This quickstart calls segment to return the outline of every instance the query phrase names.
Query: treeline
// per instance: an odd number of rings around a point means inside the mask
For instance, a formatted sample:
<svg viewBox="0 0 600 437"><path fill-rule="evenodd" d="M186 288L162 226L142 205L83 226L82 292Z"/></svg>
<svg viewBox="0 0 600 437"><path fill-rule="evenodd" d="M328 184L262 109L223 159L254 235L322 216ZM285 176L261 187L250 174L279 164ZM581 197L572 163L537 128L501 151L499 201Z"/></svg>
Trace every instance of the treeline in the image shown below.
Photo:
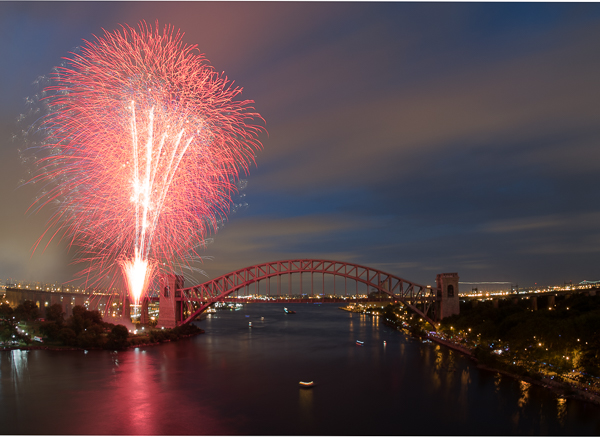
<svg viewBox="0 0 600 437"><path fill-rule="evenodd" d="M516 304L509 300L499 300L496 307L492 301L478 302L475 306L471 303L461 303L460 314L444 319L441 324L442 331L450 336L458 337L466 343L475 346L475 355L482 360L492 360L497 361L501 358L517 363L534 370L550 369L558 373L577 371L598 377L600 373L600 296L586 296L582 294L574 294L569 297L556 296L554 304L549 297L537 297L537 310L531 310L531 300L520 299Z"/></svg>
<svg viewBox="0 0 600 437"><path fill-rule="evenodd" d="M17 339L26 343L31 343L31 339L17 329L17 322L26 322L42 335L45 343L50 345L83 348L100 348L118 350L141 344L162 342L176 340L183 337L203 332L196 325L188 324L165 330L152 330L144 336L131 336L126 326L104 322L99 311L91 311L82 306L74 306L72 315L67 320L60 304L53 304L46 308L44 321L33 322L40 317L40 312L34 302L26 301L13 310L8 304L0 304L0 340L6 343Z"/></svg>

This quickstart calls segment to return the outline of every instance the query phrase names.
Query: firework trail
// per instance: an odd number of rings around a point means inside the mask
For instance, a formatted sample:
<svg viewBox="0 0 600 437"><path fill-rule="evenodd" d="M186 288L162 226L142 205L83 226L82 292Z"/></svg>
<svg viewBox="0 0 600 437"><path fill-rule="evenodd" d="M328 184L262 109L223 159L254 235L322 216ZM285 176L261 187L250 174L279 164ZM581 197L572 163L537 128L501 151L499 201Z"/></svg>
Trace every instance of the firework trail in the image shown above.
<svg viewBox="0 0 600 437"><path fill-rule="evenodd" d="M196 46L184 45L181 33L169 25L160 30L157 22L155 28L141 22L137 30L128 26L89 41L54 71L53 84L44 90L50 113L40 122L47 139L43 147L47 155L39 161L41 171L33 180L52 186L33 204L37 208L60 201L46 231L37 244L46 236L51 240L58 235L83 248L78 260L87 264L82 274L89 281L115 268L122 271L130 294L136 304L146 291L157 269L170 269L185 262L207 235L217 230L217 223L226 218L240 173L247 173L256 151L262 147L257 136L264 130L257 122L263 120L247 100L235 100L242 90L212 68Z"/></svg>

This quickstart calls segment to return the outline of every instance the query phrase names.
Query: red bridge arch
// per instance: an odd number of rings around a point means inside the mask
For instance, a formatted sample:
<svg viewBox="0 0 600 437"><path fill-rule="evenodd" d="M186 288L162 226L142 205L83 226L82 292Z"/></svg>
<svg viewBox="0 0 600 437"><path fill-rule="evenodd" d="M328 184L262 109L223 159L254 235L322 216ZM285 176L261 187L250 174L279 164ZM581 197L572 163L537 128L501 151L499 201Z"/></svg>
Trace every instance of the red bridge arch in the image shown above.
<svg viewBox="0 0 600 437"><path fill-rule="evenodd" d="M296 259L258 264L229 273L195 286L177 290L178 300L187 303L189 316L182 323L188 323L214 303L225 300L228 296L262 280L267 280L267 291L270 285L269 278L278 277L278 292L281 292L280 283L281 276L288 275L291 287L291 274L314 273L323 274L323 284L325 274L342 277L365 284L369 287L389 296L389 300L401 302L436 328L436 324L427 314L438 296L438 289L421 285L382 271L361 265L345 262L327 260L305 259ZM368 298L364 299L350 298L345 294L345 300L356 301L372 301L378 299ZM335 300L319 298L321 302L338 301L342 298ZM285 299L290 302L306 300L290 299ZM200 307L194 308L194 303L200 303ZM302 276L300 276L300 287L302 287ZM347 293L346 286L343 291ZM420 305L422 309L416 306Z"/></svg>

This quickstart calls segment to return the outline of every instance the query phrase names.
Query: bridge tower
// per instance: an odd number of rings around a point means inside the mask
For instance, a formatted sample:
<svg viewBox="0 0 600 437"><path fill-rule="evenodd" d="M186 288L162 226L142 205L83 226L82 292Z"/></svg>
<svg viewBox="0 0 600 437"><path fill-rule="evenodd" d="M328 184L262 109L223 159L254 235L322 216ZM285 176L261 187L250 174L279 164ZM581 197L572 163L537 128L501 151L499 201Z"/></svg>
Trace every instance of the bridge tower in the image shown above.
<svg viewBox="0 0 600 437"><path fill-rule="evenodd" d="M123 306L122 315L123 319L128 319L126 320L131 321L131 302L128 294L126 294L123 300Z"/></svg>
<svg viewBox="0 0 600 437"><path fill-rule="evenodd" d="M436 275L436 283L438 290L437 299L435 305L435 315L437 322L447 317L455 314L459 314L460 311L458 294L459 290L459 278L458 273L444 273Z"/></svg>
<svg viewBox="0 0 600 437"><path fill-rule="evenodd" d="M180 275L170 274L162 274L159 278L160 289L159 300L159 314L157 327L174 328L181 320L181 307L176 299L181 292L177 290L184 288L184 277Z"/></svg>
<svg viewBox="0 0 600 437"><path fill-rule="evenodd" d="M144 298L141 303L140 316L140 323L143 324L148 324L149 320L149 311L148 313L149 306L149 302L148 298Z"/></svg>

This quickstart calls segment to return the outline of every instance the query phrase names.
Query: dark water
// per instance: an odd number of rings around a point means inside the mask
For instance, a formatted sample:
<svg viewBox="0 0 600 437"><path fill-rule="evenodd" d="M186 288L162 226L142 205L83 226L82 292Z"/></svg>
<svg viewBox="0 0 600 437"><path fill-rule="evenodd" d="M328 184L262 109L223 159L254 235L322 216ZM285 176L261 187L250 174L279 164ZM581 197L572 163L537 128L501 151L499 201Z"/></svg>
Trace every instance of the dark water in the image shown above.
<svg viewBox="0 0 600 437"><path fill-rule="evenodd" d="M477 369L472 362L457 353L410 339L369 317L340 311L336 305L288 304L296 315L285 315L281 304L253 304L235 312L223 312L198 323L207 333L175 343L116 353L101 351L82 352L22 351L0 352L0 433L5 434L151 434L370 435L417 435L600 434L600 407L572 400L562 400L541 388ZM299 380L316 381L313 389L299 389ZM356 340L365 341L364 347L356 346Z"/></svg>

